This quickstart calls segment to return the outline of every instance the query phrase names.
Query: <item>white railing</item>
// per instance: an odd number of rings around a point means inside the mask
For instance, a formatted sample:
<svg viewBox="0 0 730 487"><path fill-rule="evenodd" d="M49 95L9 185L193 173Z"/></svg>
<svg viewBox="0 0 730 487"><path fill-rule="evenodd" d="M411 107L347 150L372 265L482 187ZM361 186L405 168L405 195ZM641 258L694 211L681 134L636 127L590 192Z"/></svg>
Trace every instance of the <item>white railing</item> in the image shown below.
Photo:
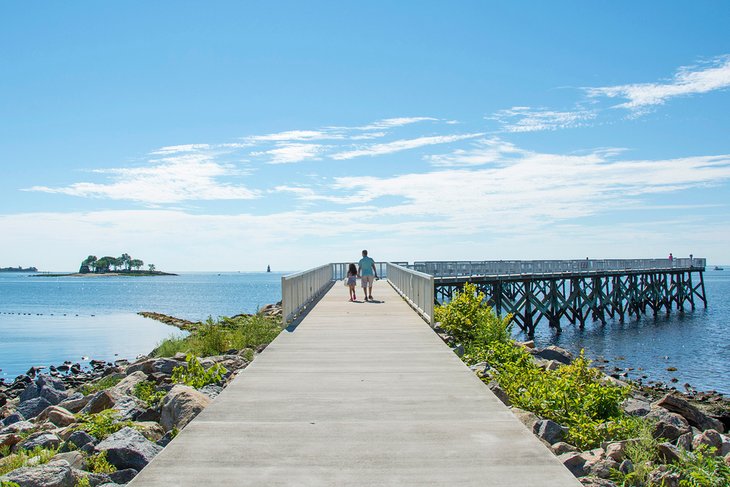
<svg viewBox="0 0 730 487"><path fill-rule="evenodd" d="M594 259L526 261L440 261L416 262L408 267L414 270L439 277L478 276L527 274L535 274L608 272L613 271L693 269L705 271L706 258L676 258L674 259Z"/></svg>
<svg viewBox="0 0 730 487"><path fill-rule="evenodd" d="M413 270L394 263L386 263L388 280L396 291L409 302L409 303L429 324L433 324L434 298L434 276Z"/></svg>
<svg viewBox="0 0 730 487"><path fill-rule="evenodd" d="M291 322L307 305L313 301L329 288L333 280L333 264L327 264L322 266L287 276L281 277L282 291L282 303L284 323Z"/></svg>
<svg viewBox="0 0 730 487"><path fill-rule="evenodd" d="M338 280L344 279L347 275L349 263L332 263L333 269L333 279ZM383 278L387 278L387 262L375 262L378 277ZM396 264L401 265L407 265L407 262L395 262ZM357 267L357 261L353 262Z"/></svg>

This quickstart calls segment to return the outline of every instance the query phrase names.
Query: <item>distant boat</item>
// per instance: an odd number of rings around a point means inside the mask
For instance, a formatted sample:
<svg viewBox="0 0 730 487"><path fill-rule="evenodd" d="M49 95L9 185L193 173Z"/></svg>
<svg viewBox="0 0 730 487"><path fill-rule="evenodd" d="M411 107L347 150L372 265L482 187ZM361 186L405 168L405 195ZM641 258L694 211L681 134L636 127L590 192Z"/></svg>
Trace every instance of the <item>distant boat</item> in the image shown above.
<svg viewBox="0 0 730 487"><path fill-rule="evenodd" d="M267 265L267 271L265 271L269 273L271 272L271 268L270 265Z"/></svg>
<svg viewBox="0 0 730 487"><path fill-rule="evenodd" d="M715 266L714 269L716 271L720 271L724 270L724 268L717 266Z"/></svg>

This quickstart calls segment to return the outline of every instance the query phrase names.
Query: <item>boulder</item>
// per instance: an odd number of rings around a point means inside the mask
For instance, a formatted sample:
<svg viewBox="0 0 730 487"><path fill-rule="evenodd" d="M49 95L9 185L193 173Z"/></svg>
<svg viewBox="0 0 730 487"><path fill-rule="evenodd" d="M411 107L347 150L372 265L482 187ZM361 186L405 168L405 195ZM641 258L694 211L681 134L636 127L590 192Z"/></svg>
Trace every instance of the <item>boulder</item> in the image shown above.
<svg viewBox="0 0 730 487"><path fill-rule="evenodd" d="M693 434L690 432L682 435L676 440L675 445L678 447L683 449L687 451L692 451L692 446Z"/></svg>
<svg viewBox="0 0 730 487"><path fill-rule="evenodd" d="M214 399L222 392L223 388L220 386L213 384L209 384L197 390L202 393L209 397L211 400Z"/></svg>
<svg viewBox="0 0 730 487"><path fill-rule="evenodd" d="M651 404L647 401L643 401L638 399L632 398L627 398L622 405L623 410L629 415L642 417L648 415L651 411Z"/></svg>
<svg viewBox="0 0 730 487"><path fill-rule="evenodd" d="M562 454L557 457L566 468L576 477L580 477L585 475L584 467L586 460L580 452L570 452Z"/></svg>
<svg viewBox="0 0 730 487"><path fill-rule="evenodd" d="M98 440L93 436L84 431L79 430L72 433L67 439L64 445L64 449L71 449L72 446L79 449L83 447L88 444L95 445Z"/></svg>
<svg viewBox="0 0 730 487"><path fill-rule="evenodd" d="M93 414L98 413L107 409L110 409L115 406L116 398L113 393L107 390L103 390L94 394L87 404L82 408L81 412L85 414Z"/></svg>
<svg viewBox="0 0 730 487"><path fill-rule="evenodd" d="M109 389L113 395L124 396L129 396L133 394L135 388L138 384L147 380L147 374L141 371L137 371L129 374L116 385Z"/></svg>
<svg viewBox="0 0 730 487"><path fill-rule="evenodd" d="M561 363L562 364L570 364L574 358L572 354L568 351L562 348L552 345L547 347L539 349L532 350L531 353L545 360L553 360Z"/></svg>
<svg viewBox="0 0 730 487"><path fill-rule="evenodd" d="M140 416L146 410L146 406L142 401L135 397L131 396L121 396L116 399L113 409L119 412L119 420L134 420Z"/></svg>
<svg viewBox="0 0 730 487"><path fill-rule="evenodd" d="M21 414L16 411L2 420L1 422L0 420L0 427L5 427L20 421L24 421L25 419L22 414Z"/></svg>
<svg viewBox="0 0 730 487"><path fill-rule="evenodd" d="M676 446L668 442L664 442L657 445L657 450L659 457L663 462L668 464L680 461L681 458L680 449Z"/></svg>
<svg viewBox="0 0 730 487"><path fill-rule="evenodd" d="M162 402L160 423L166 432L176 428L181 429L186 425L210 403L210 399L205 395L190 387L182 385L175 385L165 397Z"/></svg>
<svg viewBox="0 0 730 487"><path fill-rule="evenodd" d="M77 451L71 451L67 452L59 453L52 458L51 461L63 460L69 463L72 468L82 470L86 468L86 459L83 454Z"/></svg>
<svg viewBox="0 0 730 487"><path fill-rule="evenodd" d="M656 421L653 432L654 438L663 438L670 441L674 441L682 435L691 431L691 427L685 418L678 414L672 413L665 409L660 407L652 407L651 411L647 417L655 419Z"/></svg>
<svg viewBox="0 0 730 487"><path fill-rule="evenodd" d="M39 414L48 407L54 405L43 397L36 397L29 400L20 403L17 408L17 412L21 414L23 417L28 419L33 418Z"/></svg>
<svg viewBox="0 0 730 487"><path fill-rule="evenodd" d="M149 421L144 422L138 422L134 424L134 428L138 430L144 437L153 442L158 442L165 434L164 429L157 422Z"/></svg>
<svg viewBox="0 0 730 487"><path fill-rule="evenodd" d="M60 445L61 441L56 434L48 432L43 431L32 434L19 445L19 447L28 450L32 450L37 447L46 448L56 448Z"/></svg>
<svg viewBox="0 0 730 487"><path fill-rule="evenodd" d="M567 432L568 429L551 420L544 419L536 422L533 426L533 433L540 438L544 440L551 445L556 443L562 440Z"/></svg>
<svg viewBox="0 0 730 487"><path fill-rule="evenodd" d="M36 427L34 424L28 421L20 421L9 425L1 429L0 430L0 435L11 433L21 433L33 431Z"/></svg>
<svg viewBox="0 0 730 487"><path fill-rule="evenodd" d="M142 434L133 428L129 427L125 427L99 443L94 449L95 453L106 452L108 461L118 469L132 468L139 471L151 461L163 448L145 438Z"/></svg>
<svg viewBox="0 0 730 487"><path fill-rule="evenodd" d="M82 479L86 479L91 487L98 487L107 484L111 482L111 478L108 474L94 473L90 473L90 472L72 468L72 472L76 481L78 486L78 482Z"/></svg>
<svg viewBox="0 0 730 487"><path fill-rule="evenodd" d="M90 400L93 399L93 395L84 396L84 395L78 392L70 396L65 400L57 405L73 413L77 413L81 411L83 407L87 405Z"/></svg>
<svg viewBox="0 0 730 487"><path fill-rule="evenodd" d="M613 442L609 443L605 448L605 453L606 457L611 459L617 462L621 462L626 456L626 446L636 440L622 440L624 441Z"/></svg>
<svg viewBox="0 0 730 487"><path fill-rule="evenodd" d="M648 485L655 485L665 487L679 487L680 475L671 471L667 465L662 465L648 474Z"/></svg>
<svg viewBox="0 0 730 487"><path fill-rule="evenodd" d="M721 435L715 429L709 429L699 434L695 435L692 441L693 449L697 449L700 445L706 445L709 447L716 448L719 452L722 447L723 440Z"/></svg>
<svg viewBox="0 0 730 487"><path fill-rule="evenodd" d="M531 431L533 431L533 428L536 422L540 420L538 416L531 412L518 408L514 407L509 410Z"/></svg>
<svg viewBox="0 0 730 487"><path fill-rule="evenodd" d="M624 474L628 474L634 471L634 466L630 459L627 458L622 461L619 466L618 470Z"/></svg>
<svg viewBox="0 0 730 487"><path fill-rule="evenodd" d="M619 463L611 459L605 458L589 464L584 465L584 470L585 468L587 474L596 477L604 479L610 479L613 470L618 470L619 466Z"/></svg>
<svg viewBox="0 0 730 487"><path fill-rule="evenodd" d="M505 405L509 407L512 403L504 390L500 386L497 381L491 381L487 384L489 388L500 401Z"/></svg>
<svg viewBox="0 0 730 487"><path fill-rule="evenodd" d="M668 394L654 404L658 406L670 411L678 414L685 418L691 425L703 430L713 429L719 432L723 432L723 425L719 420L710 417L682 398L672 394Z"/></svg>
<svg viewBox="0 0 730 487"><path fill-rule="evenodd" d="M180 367L181 363L175 359L169 358L161 358L154 361L152 368L154 373L161 373L167 375L172 375L174 367Z"/></svg>
<svg viewBox="0 0 730 487"><path fill-rule="evenodd" d="M617 487L617 484L610 480L602 478L592 477L583 477L579 479L581 484L585 487Z"/></svg>
<svg viewBox="0 0 730 487"><path fill-rule="evenodd" d="M129 468L123 469L109 474L110 479L117 484L126 484L130 482L138 473L138 471L134 469Z"/></svg>
<svg viewBox="0 0 730 487"><path fill-rule="evenodd" d="M576 452L579 450L574 446L569 444L561 441L556 443L551 446L551 450L556 456L559 455L570 452Z"/></svg>
<svg viewBox="0 0 730 487"><path fill-rule="evenodd" d="M9 433L0 435L0 447L6 446L11 447L19 443L23 440L23 437L15 433Z"/></svg>
<svg viewBox="0 0 730 487"><path fill-rule="evenodd" d="M165 433L163 437L156 442L156 444L164 448L165 447L171 442L174 437L174 435L173 431L169 431Z"/></svg>
<svg viewBox="0 0 730 487"><path fill-rule="evenodd" d="M59 406L50 406L39 414L36 419L37 422L47 420L57 426L62 427L75 423L75 417L71 412Z"/></svg>
<svg viewBox="0 0 730 487"><path fill-rule="evenodd" d="M126 371L127 375L129 375L138 371L142 371L146 374L151 374L154 370L154 364L157 359L143 359L132 364L127 367Z"/></svg>
<svg viewBox="0 0 730 487"><path fill-rule="evenodd" d="M58 460L34 467L23 467L12 471L0 478L0 482L14 482L23 487L74 487L76 483L71 467L67 461L63 460Z"/></svg>

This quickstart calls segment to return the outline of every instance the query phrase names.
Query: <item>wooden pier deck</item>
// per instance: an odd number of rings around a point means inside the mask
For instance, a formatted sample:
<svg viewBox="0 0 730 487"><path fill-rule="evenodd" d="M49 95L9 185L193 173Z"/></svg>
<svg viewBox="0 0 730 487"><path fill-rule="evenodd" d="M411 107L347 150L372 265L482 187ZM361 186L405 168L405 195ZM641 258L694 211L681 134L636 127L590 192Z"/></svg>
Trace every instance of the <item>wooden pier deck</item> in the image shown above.
<svg viewBox="0 0 730 487"><path fill-rule="evenodd" d="M132 486L428 486L577 486L581 485L538 439L534 437L385 281L378 281L374 293L378 303L348 303L346 288L337 282L294 330L283 333L246 369L131 482Z"/></svg>

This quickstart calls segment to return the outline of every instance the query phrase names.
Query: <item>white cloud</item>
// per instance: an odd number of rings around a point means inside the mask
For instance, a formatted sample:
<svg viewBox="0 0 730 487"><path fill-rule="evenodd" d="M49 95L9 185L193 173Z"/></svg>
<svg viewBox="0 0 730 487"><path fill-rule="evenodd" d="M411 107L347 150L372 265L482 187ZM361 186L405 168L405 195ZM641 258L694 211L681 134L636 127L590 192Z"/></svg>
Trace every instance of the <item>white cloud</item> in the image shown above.
<svg viewBox="0 0 730 487"><path fill-rule="evenodd" d="M432 145L450 143L462 140L478 137L484 134L474 134L446 135L421 137L413 139L402 139L390 142L365 146L358 149L334 153L330 157L336 160L345 160L363 156L377 156Z"/></svg>
<svg viewBox="0 0 730 487"><path fill-rule="evenodd" d="M178 153L191 152L202 150L211 148L209 144L186 144L182 145L168 146L157 149L150 154L159 155L169 155Z"/></svg>
<svg viewBox="0 0 730 487"><path fill-rule="evenodd" d="M730 56L725 55L717 58L703 66L695 66L681 67L671 80L665 83L639 83L586 89L589 96L596 97L622 98L626 101L615 106L617 107L640 111L649 107L663 104L668 100L675 97L709 92L730 87Z"/></svg>
<svg viewBox="0 0 730 487"><path fill-rule="evenodd" d="M513 144L498 138L492 138L488 139L482 139L475 141L472 148L468 149L456 149L449 153L425 156L424 159L430 162L433 166L444 167L461 167L478 166L493 163L499 163L503 161L511 154L517 155L524 152Z"/></svg>
<svg viewBox="0 0 730 487"><path fill-rule="evenodd" d="M73 196L135 201L150 204L166 204L200 200L241 200L257 198L258 192L243 186L221 182L221 178L241 175L239 171L230 166L214 162L212 156L204 154L186 154L151 160L147 166L128 168L117 168L93 171L97 173L109 175L112 181L107 183L80 182L64 187L35 186L25 190L69 195Z"/></svg>
<svg viewBox="0 0 730 487"><path fill-rule="evenodd" d="M389 118L380 120L364 126L356 127L354 128L361 130L382 130L411 124L426 121L438 121L438 118L428 117L398 117L396 118Z"/></svg>
<svg viewBox="0 0 730 487"><path fill-rule="evenodd" d="M498 121L506 132L529 132L561 129L579 127L596 118L596 112L587 110L565 111L555 111L542 108L536 109L529 107L511 107L513 108L498 111L488 118Z"/></svg>
<svg viewBox="0 0 730 487"><path fill-rule="evenodd" d="M295 143L284 143L273 149L263 151L251 152L252 156L270 156L269 164L283 164L299 162L309 159L317 159L319 154L324 150L325 146L317 144Z"/></svg>
<svg viewBox="0 0 730 487"><path fill-rule="evenodd" d="M340 139L344 138L343 134L331 131L319 130L291 130L270 134L245 137L245 140L251 142L277 142L300 141L307 141L329 139Z"/></svg>

